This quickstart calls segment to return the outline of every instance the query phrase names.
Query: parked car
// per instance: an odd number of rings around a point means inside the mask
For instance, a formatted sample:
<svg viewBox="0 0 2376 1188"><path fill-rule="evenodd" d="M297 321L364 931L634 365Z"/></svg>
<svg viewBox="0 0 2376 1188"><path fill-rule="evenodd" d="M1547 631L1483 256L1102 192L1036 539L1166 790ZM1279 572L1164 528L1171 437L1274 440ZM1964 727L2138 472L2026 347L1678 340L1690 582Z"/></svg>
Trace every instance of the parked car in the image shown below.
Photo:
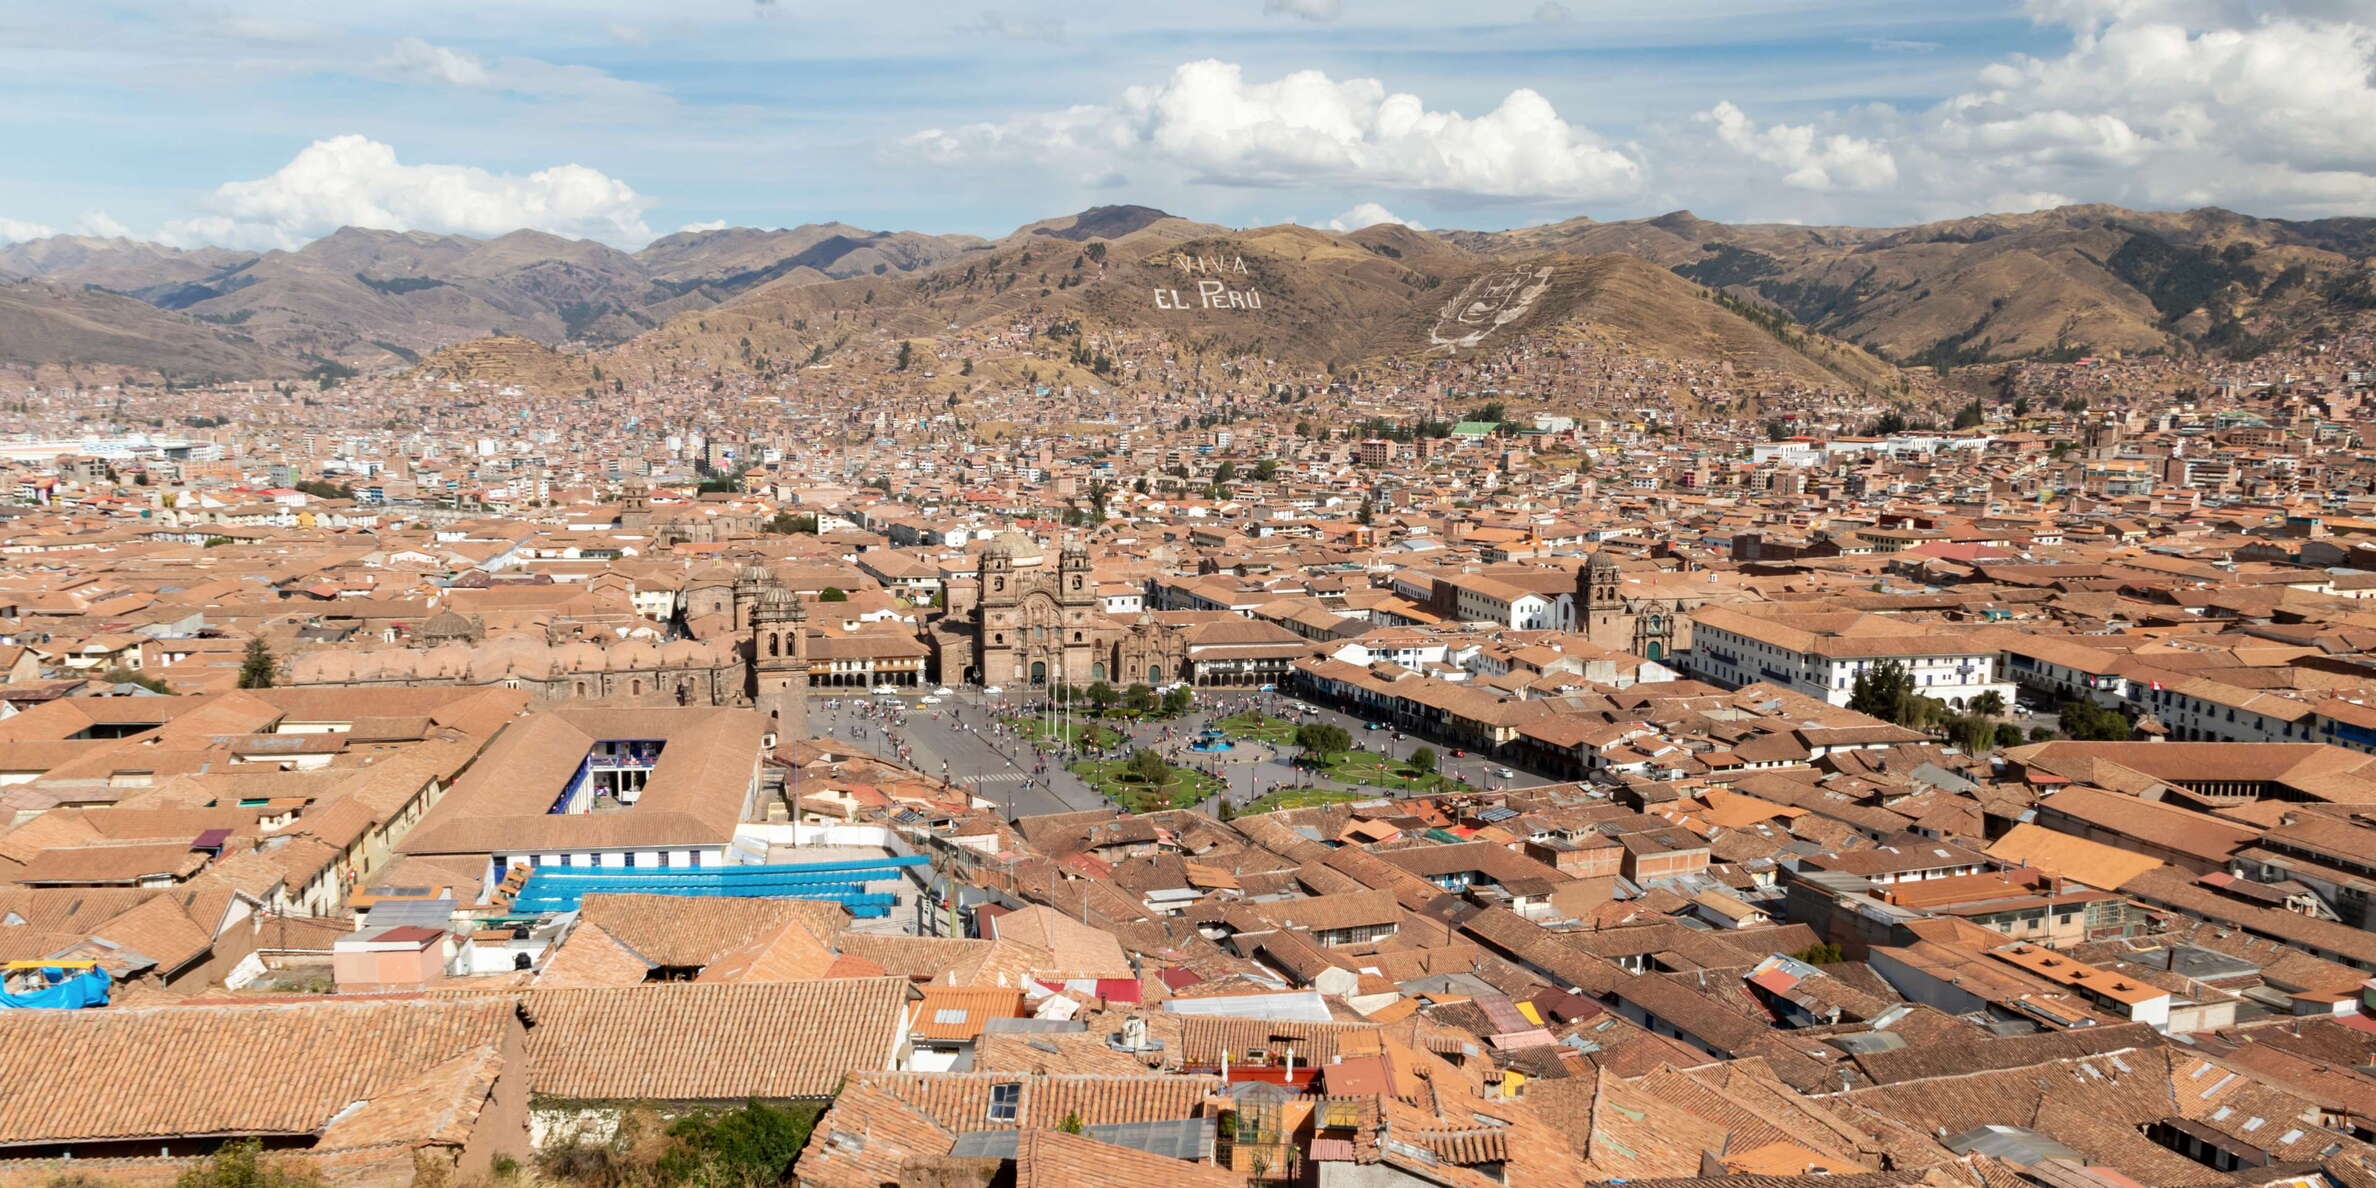
<svg viewBox="0 0 2376 1188"><path fill-rule="evenodd" d="M1383 724L1375 722L1365 723L1364 729L1368 731L1374 731L1383 729Z"/></svg>
<svg viewBox="0 0 2376 1188"><path fill-rule="evenodd" d="M1455 749L1450 751L1451 758L1466 758L1466 751Z"/></svg>
<svg viewBox="0 0 2376 1188"><path fill-rule="evenodd" d="M900 689L896 686L886 684L878 686L873 690L878 697L895 697L900 693Z"/></svg>
<svg viewBox="0 0 2376 1188"><path fill-rule="evenodd" d="M954 695L952 689L945 687L940 687L932 690L932 695L938 697L946 697Z"/></svg>
<svg viewBox="0 0 2376 1188"><path fill-rule="evenodd" d="M982 690L983 694L993 696L1003 694L1004 690L1002 686L993 685L985 686Z"/></svg>
<svg viewBox="0 0 2376 1188"><path fill-rule="evenodd" d="M1510 768L1505 767L1496 769L1495 775L1503 779L1516 779L1516 773Z"/></svg>

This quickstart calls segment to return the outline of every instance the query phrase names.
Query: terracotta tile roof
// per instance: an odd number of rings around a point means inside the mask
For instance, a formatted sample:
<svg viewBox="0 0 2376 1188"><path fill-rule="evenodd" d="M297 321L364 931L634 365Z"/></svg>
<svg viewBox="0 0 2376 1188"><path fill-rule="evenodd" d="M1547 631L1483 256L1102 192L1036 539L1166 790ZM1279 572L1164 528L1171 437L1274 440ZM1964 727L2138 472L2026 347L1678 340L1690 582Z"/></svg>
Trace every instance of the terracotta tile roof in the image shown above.
<svg viewBox="0 0 2376 1188"><path fill-rule="evenodd" d="M786 925L800 923L821 946L847 925L847 911L832 902L788 899L682 897L651 894L588 894L581 900L580 921L595 924L620 944L656 965L701 968L776 936Z"/></svg>
<svg viewBox="0 0 2376 1188"><path fill-rule="evenodd" d="M910 1029L917 1038L951 1040L971 1040L980 1035L986 1023L993 1018L1016 1018L1022 1016L1023 992L1019 989L932 986L924 988L922 999L912 1007Z"/></svg>
<svg viewBox="0 0 2376 1188"><path fill-rule="evenodd" d="M1115 1188L1243 1188L1245 1177L1217 1167L1206 1166L1050 1129L1030 1129L1018 1134L1014 1188L1077 1188L1091 1184Z"/></svg>
<svg viewBox="0 0 2376 1188"><path fill-rule="evenodd" d="M509 1000L443 1001L415 1000L369 1002L0 1012L0 1144L155 1138L188 1135L312 1135L360 1102L375 1113L347 1133L391 1134L399 1117L423 1118L427 1099L475 1082L516 1022ZM412 1105L385 1100L409 1092Z"/></svg>
<svg viewBox="0 0 2376 1188"><path fill-rule="evenodd" d="M547 1097L597 1100L711 1100L829 1096L849 1072L888 1067L896 1058L907 1004L914 992L903 978L734 984L661 983L627 987L531 989L518 997L528 1021L532 1090Z"/></svg>
<svg viewBox="0 0 2376 1188"><path fill-rule="evenodd" d="M1220 1088L1219 1078L1210 1076L1028 1076L1006 1073L887 1073L856 1073L851 1083L878 1087L950 1131L1059 1126L1068 1115L1077 1114L1084 1125L1173 1120L1201 1116L1205 1099ZM1002 1084L1021 1085L1015 1118L1009 1123L990 1118L993 1087Z"/></svg>

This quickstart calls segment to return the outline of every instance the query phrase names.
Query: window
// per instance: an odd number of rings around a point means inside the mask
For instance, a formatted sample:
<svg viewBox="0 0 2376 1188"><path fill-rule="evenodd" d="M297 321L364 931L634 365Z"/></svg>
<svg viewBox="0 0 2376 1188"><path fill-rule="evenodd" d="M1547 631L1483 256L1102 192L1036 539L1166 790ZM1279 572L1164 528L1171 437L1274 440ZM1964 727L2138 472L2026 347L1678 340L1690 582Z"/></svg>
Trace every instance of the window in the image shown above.
<svg viewBox="0 0 2376 1188"><path fill-rule="evenodd" d="M963 1008L941 1008L934 1011L933 1022L937 1025L963 1025L967 1020L970 1014Z"/></svg>
<svg viewBox="0 0 2376 1188"><path fill-rule="evenodd" d="M990 1121L1013 1122L1018 1118L1022 1084L1018 1082L995 1083L992 1087L988 1115Z"/></svg>

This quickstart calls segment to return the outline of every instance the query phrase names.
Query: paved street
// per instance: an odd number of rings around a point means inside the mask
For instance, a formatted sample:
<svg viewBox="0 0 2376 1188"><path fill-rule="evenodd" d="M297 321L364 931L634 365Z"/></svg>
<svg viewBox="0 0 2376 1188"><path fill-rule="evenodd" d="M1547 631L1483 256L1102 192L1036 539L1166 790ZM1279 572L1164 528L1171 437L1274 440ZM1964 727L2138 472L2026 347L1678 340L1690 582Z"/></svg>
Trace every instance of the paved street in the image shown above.
<svg viewBox="0 0 2376 1188"><path fill-rule="evenodd" d="M994 697L962 688L936 705L922 705L916 695L895 699L845 693L811 700L810 723L818 732L970 788L1012 816L1092 809L1110 803L1065 769L1060 757L1000 726L1000 718L1030 713L1014 692ZM1435 745L1439 770L1485 790L1543 782L1542 778L1512 767L1515 778L1502 777L1505 765L1471 756L1455 758L1447 747L1409 736L1397 739L1391 729L1368 730L1363 719L1301 701L1286 693L1228 692L1200 694L1196 710L1182 719L1136 725L1107 723L1127 739L1112 750L1116 756L1190 737L1213 721L1252 708L1272 717L1336 725L1348 731L1357 747L1401 760L1420 746ZM1295 749L1287 746L1269 759L1252 763L1217 760L1197 765L1228 781L1226 796L1239 806L1286 786L1351 787L1314 777L1290 765Z"/></svg>

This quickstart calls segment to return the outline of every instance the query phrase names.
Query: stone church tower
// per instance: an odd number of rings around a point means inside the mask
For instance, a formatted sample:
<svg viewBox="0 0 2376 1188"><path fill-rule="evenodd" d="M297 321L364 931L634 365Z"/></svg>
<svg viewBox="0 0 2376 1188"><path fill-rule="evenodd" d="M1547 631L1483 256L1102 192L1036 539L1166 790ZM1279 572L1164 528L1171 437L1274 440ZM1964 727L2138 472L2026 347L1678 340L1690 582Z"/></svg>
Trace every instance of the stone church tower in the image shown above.
<svg viewBox="0 0 2376 1188"><path fill-rule="evenodd" d="M1593 643L1656 661L1666 661L1678 648L1677 630L1688 607L1706 599L1663 597L1627 598L1623 591L1623 573L1614 558L1604 551L1595 551L1578 574L1574 602L1575 630Z"/></svg>
<svg viewBox="0 0 2376 1188"><path fill-rule="evenodd" d="M641 480L633 480L626 486L618 519L622 531L641 533L649 529L652 521L652 513L648 489Z"/></svg>
<svg viewBox="0 0 2376 1188"><path fill-rule="evenodd" d="M739 571L732 585L731 601L733 624L736 631L749 631L754 625L756 612L764 596L774 583L774 576L763 563L753 560Z"/></svg>
<svg viewBox="0 0 2376 1188"><path fill-rule="evenodd" d="M752 654L752 697L757 708L771 718L779 743L807 739L806 714L809 660L806 607L790 589L769 581L754 607L750 626Z"/></svg>

